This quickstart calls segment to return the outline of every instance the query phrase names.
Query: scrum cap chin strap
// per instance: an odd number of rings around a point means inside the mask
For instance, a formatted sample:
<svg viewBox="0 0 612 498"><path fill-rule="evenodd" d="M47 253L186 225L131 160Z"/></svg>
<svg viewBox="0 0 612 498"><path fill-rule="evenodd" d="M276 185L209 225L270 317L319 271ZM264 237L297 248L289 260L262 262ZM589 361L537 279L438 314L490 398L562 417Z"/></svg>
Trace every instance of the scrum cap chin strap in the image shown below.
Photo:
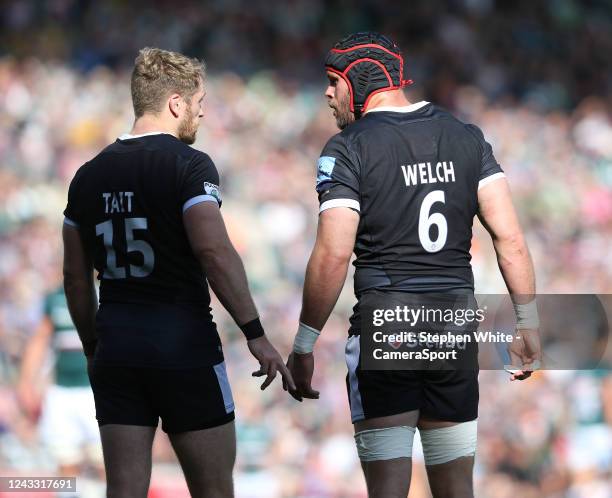
<svg viewBox="0 0 612 498"><path fill-rule="evenodd" d="M404 69L404 62L398 47L386 37L377 35L389 48L373 41L371 34L356 34L342 41L329 51L325 60L326 69L344 79L348 86L350 94L350 110L358 116L366 109L370 98L377 93L401 88L414 82L408 79L403 79ZM343 49L347 42L356 42L358 43ZM364 44L357 41L359 35L364 39Z"/></svg>

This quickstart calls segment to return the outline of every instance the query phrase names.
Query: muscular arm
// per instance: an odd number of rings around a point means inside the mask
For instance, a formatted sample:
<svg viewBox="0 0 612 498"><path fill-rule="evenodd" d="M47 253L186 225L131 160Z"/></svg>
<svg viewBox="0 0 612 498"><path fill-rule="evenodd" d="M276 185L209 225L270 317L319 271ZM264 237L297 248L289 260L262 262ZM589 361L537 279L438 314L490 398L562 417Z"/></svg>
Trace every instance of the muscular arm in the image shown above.
<svg viewBox="0 0 612 498"><path fill-rule="evenodd" d="M307 266L303 294L303 300L300 318L300 325L294 346L294 352L289 357L288 366L293 375L297 389L289 389L292 396L300 402L304 398L318 399L319 393L310 387L314 369L314 357L312 351L314 344L313 334L318 335L328 319L337 301L346 277L348 265L353 251L360 215L347 207L336 207L322 211L320 215L315 245ZM312 343L306 348L295 348L304 330L303 324L309 327ZM302 341L308 340L302 337Z"/></svg>
<svg viewBox="0 0 612 498"><path fill-rule="evenodd" d="M209 284L225 308L240 327L259 318L257 310L251 296L244 267L228 236L224 222L217 203L203 202L190 207L183 215L183 220L193 253L206 273ZM261 387L262 391L272 382L278 371L292 390L296 388L292 377L275 348L270 343L265 335L261 336L246 340L250 351L260 364L260 369L252 374L255 376L268 375Z"/></svg>
<svg viewBox="0 0 612 498"><path fill-rule="evenodd" d="M332 312L340 293L346 277L349 262L353 251L359 220L359 214L348 208L338 207L323 211L320 215L315 245L307 266L303 294L302 311L300 317L301 322L317 330L321 330Z"/></svg>
<svg viewBox="0 0 612 498"><path fill-rule="evenodd" d="M509 187L505 179L498 179L480 189L478 193L479 209L479 217L485 227L491 235L497 256L499 266L517 313L517 329L521 331L508 347L511 364L521 369L507 371L512 373L510 381L523 380L530 377L532 370L539 368L541 357L540 341L537 326L537 308L535 308L535 278L533 265L511 198ZM521 320L521 314L528 312Z"/></svg>
<svg viewBox="0 0 612 498"><path fill-rule="evenodd" d="M190 207L183 215L184 225L194 254L206 273L210 285L222 304L239 326L243 325L257 318L258 314L249 290L246 274L241 260L230 240L218 206L211 202L203 202Z"/></svg>
<svg viewBox="0 0 612 498"><path fill-rule="evenodd" d="M512 201L508 184L505 178L500 178L478 190L479 218L491 236L497 257L499 267L509 292L513 298L517 298L522 302L530 301L535 293L535 277L533 265Z"/></svg>
<svg viewBox="0 0 612 498"><path fill-rule="evenodd" d="M69 311L82 343L86 355L91 357L97 339L95 328L95 317L98 306L98 301L94 285L93 268L93 263L90 257L86 252L77 228L64 224L63 229L64 255L63 271L64 277L64 285Z"/></svg>

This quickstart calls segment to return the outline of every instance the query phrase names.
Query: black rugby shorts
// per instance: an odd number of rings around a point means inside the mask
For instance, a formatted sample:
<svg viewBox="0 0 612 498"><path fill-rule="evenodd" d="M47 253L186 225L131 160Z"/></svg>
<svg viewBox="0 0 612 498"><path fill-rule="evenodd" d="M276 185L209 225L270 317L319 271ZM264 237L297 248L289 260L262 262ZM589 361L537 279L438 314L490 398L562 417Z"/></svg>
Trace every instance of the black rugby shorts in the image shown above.
<svg viewBox="0 0 612 498"><path fill-rule="evenodd" d="M194 368L174 369L117 366L93 364L90 370L90 380L94 395L96 408L96 416L99 425L116 424L146 426L156 427L160 417L162 421L162 429L167 433L176 433L206 429L222 425L234 420L234 405L225 367L225 362L214 365Z"/></svg>

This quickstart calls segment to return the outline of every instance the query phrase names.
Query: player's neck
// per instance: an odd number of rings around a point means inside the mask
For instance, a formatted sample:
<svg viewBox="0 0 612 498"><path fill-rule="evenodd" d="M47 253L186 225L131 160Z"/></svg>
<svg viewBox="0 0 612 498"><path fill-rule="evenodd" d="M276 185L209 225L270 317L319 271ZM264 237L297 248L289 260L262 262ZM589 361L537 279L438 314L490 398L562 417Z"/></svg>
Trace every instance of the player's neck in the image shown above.
<svg viewBox="0 0 612 498"><path fill-rule="evenodd" d="M366 111L370 111L378 107L403 107L411 105L411 102L406 97L402 90L392 90L388 91L382 92L373 95L368 104Z"/></svg>
<svg viewBox="0 0 612 498"><path fill-rule="evenodd" d="M134 122L130 135L139 135L157 132L167 133L176 137L177 133L174 124L170 125L162 119L149 115L145 114Z"/></svg>

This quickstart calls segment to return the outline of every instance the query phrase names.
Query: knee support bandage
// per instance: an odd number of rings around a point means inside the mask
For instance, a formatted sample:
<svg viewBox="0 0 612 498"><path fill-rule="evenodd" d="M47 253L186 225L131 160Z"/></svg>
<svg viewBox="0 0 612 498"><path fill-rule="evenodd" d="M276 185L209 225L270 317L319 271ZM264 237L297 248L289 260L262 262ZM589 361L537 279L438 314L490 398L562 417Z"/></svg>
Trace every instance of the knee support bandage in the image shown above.
<svg viewBox="0 0 612 498"><path fill-rule="evenodd" d="M355 438L358 454L361 461L367 461L386 460L404 457L410 458L412 455L412 448L415 431L415 427L403 426L386 428L374 429L361 431L355 434Z"/></svg>
<svg viewBox="0 0 612 498"><path fill-rule="evenodd" d="M420 434L423 450L426 465L435 465L445 463L466 456L474 456L476 451L477 441L477 420L457 424L450 427L424 430L420 430Z"/></svg>

